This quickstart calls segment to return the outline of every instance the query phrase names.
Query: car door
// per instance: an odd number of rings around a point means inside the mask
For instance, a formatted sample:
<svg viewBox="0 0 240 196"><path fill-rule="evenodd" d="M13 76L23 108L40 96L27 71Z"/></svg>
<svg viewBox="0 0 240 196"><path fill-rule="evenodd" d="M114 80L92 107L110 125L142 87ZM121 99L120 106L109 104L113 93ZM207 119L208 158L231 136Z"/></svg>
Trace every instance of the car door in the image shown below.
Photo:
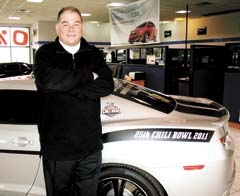
<svg viewBox="0 0 240 196"><path fill-rule="evenodd" d="M0 90L0 195L15 196L25 196L32 186L40 166L39 149L38 133L36 123L36 92L32 91L12 90Z"/></svg>

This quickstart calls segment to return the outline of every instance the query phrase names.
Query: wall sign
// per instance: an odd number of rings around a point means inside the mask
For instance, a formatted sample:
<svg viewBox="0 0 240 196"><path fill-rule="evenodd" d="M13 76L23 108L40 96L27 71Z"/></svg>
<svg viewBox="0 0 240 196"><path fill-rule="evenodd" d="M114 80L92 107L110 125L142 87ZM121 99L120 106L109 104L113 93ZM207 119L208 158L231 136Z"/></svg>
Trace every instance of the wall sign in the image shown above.
<svg viewBox="0 0 240 196"><path fill-rule="evenodd" d="M111 45L126 44L139 44L153 42L159 42L159 8L160 0L140 0L135 2L122 6L118 8L109 8L110 23L111 37Z"/></svg>
<svg viewBox="0 0 240 196"><path fill-rule="evenodd" d="M0 62L11 62L15 61L29 63L30 59L30 49L29 32L29 28L27 27L0 27Z"/></svg>
<svg viewBox="0 0 240 196"><path fill-rule="evenodd" d="M206 35L207 33L207 27L205 26L206 27L201 27L197 29L197 35Z"/></svg>
<svg viewBox="0 0 240 196"><path fill-rule="evenodd" d="M172 35L172 34L171 30L168 30L164 31L164 36L165 38L173 36Z"/></svg>
<svg viewBox="0 0 240 196"><path fill-rule="evenodd" d="M0 47L3 46L29 46L29 28L25 28L11 27L0 27Z"/></svg>

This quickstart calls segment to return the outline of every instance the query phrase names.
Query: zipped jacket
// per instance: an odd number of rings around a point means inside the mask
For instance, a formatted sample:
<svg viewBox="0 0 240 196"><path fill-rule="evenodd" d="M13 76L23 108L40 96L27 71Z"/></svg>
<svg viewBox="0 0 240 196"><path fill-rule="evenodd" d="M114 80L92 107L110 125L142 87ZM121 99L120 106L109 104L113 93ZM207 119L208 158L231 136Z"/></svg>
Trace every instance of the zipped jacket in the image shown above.
<svg viewBox="0 0 240 196"><path fill-rule="evenodd" d="M81 37L81 44L80 48L74 55L66 51L59 42L59 37L55 41L42 46L38 49L35 57L34 72L35 80L39 101L39 108L38 129L40 138L41 150L41 154L48 159L63 160L72 160L77 159L83 155L87 155L101 150L103 146L101 138L102 130L100 115L100 98L111 94L114 88L114 84L111 70L106 64L102 54L96 47L89 45L85 39ZM97 74L97 78L94 80L93 72Z"/></svg>

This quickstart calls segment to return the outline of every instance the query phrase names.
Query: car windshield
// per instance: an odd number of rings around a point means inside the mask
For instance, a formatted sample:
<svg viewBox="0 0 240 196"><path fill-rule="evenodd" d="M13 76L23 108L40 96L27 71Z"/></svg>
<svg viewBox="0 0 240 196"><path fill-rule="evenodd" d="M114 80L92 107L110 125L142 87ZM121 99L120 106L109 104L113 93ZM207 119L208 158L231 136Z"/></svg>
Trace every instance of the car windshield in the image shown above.
<svg viewBox="0 0 240 196"><path fill-rule="evenodd" d="M113 94L124 98L135 102L146 106L157 110L165 113L169 113L173 111L175 109L176 105L176 101L171 97L144 87L142 86L136 85L132 83L128 82L124 80L118 79L115 78L115 89Z"/></svg>
<svg viewBox="0 0 240 196"><path fill-rule="evenodd" d="M142 25L137 26L137 28L141 28L146 26L146 22L144 23L140 24Z"/></svg>
<svg viewBox="0 0 240 196"><path fill-rule="evenodd" d="M148 23L148 27L155 27L154 23L150 22Z"/></svg>

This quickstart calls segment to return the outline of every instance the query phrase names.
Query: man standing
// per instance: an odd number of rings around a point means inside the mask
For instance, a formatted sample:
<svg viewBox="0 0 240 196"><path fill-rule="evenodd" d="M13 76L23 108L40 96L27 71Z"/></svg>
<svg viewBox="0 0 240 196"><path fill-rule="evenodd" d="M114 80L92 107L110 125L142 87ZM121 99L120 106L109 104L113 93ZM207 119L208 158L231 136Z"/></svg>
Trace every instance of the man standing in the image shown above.
<svg viewBox="0 0 240 196"><path fill-rule="evenodd" d="M80 11L74 7L71 6L62 8L59 12L57 17L56 32L58 36L54 42L46 44L40 47L36 54L34 70L35 79L39 100L39 111L38 128L40 137L41 153L43 160L43 165L47 196L96 196L96 192L101 163L101 151L103 147L101 138L100 97L106 96L112 93L114 86L112 72L106 64L100 51L95 47L88 44L86 40L82 37L83 27L83 23Z"/></svg>

